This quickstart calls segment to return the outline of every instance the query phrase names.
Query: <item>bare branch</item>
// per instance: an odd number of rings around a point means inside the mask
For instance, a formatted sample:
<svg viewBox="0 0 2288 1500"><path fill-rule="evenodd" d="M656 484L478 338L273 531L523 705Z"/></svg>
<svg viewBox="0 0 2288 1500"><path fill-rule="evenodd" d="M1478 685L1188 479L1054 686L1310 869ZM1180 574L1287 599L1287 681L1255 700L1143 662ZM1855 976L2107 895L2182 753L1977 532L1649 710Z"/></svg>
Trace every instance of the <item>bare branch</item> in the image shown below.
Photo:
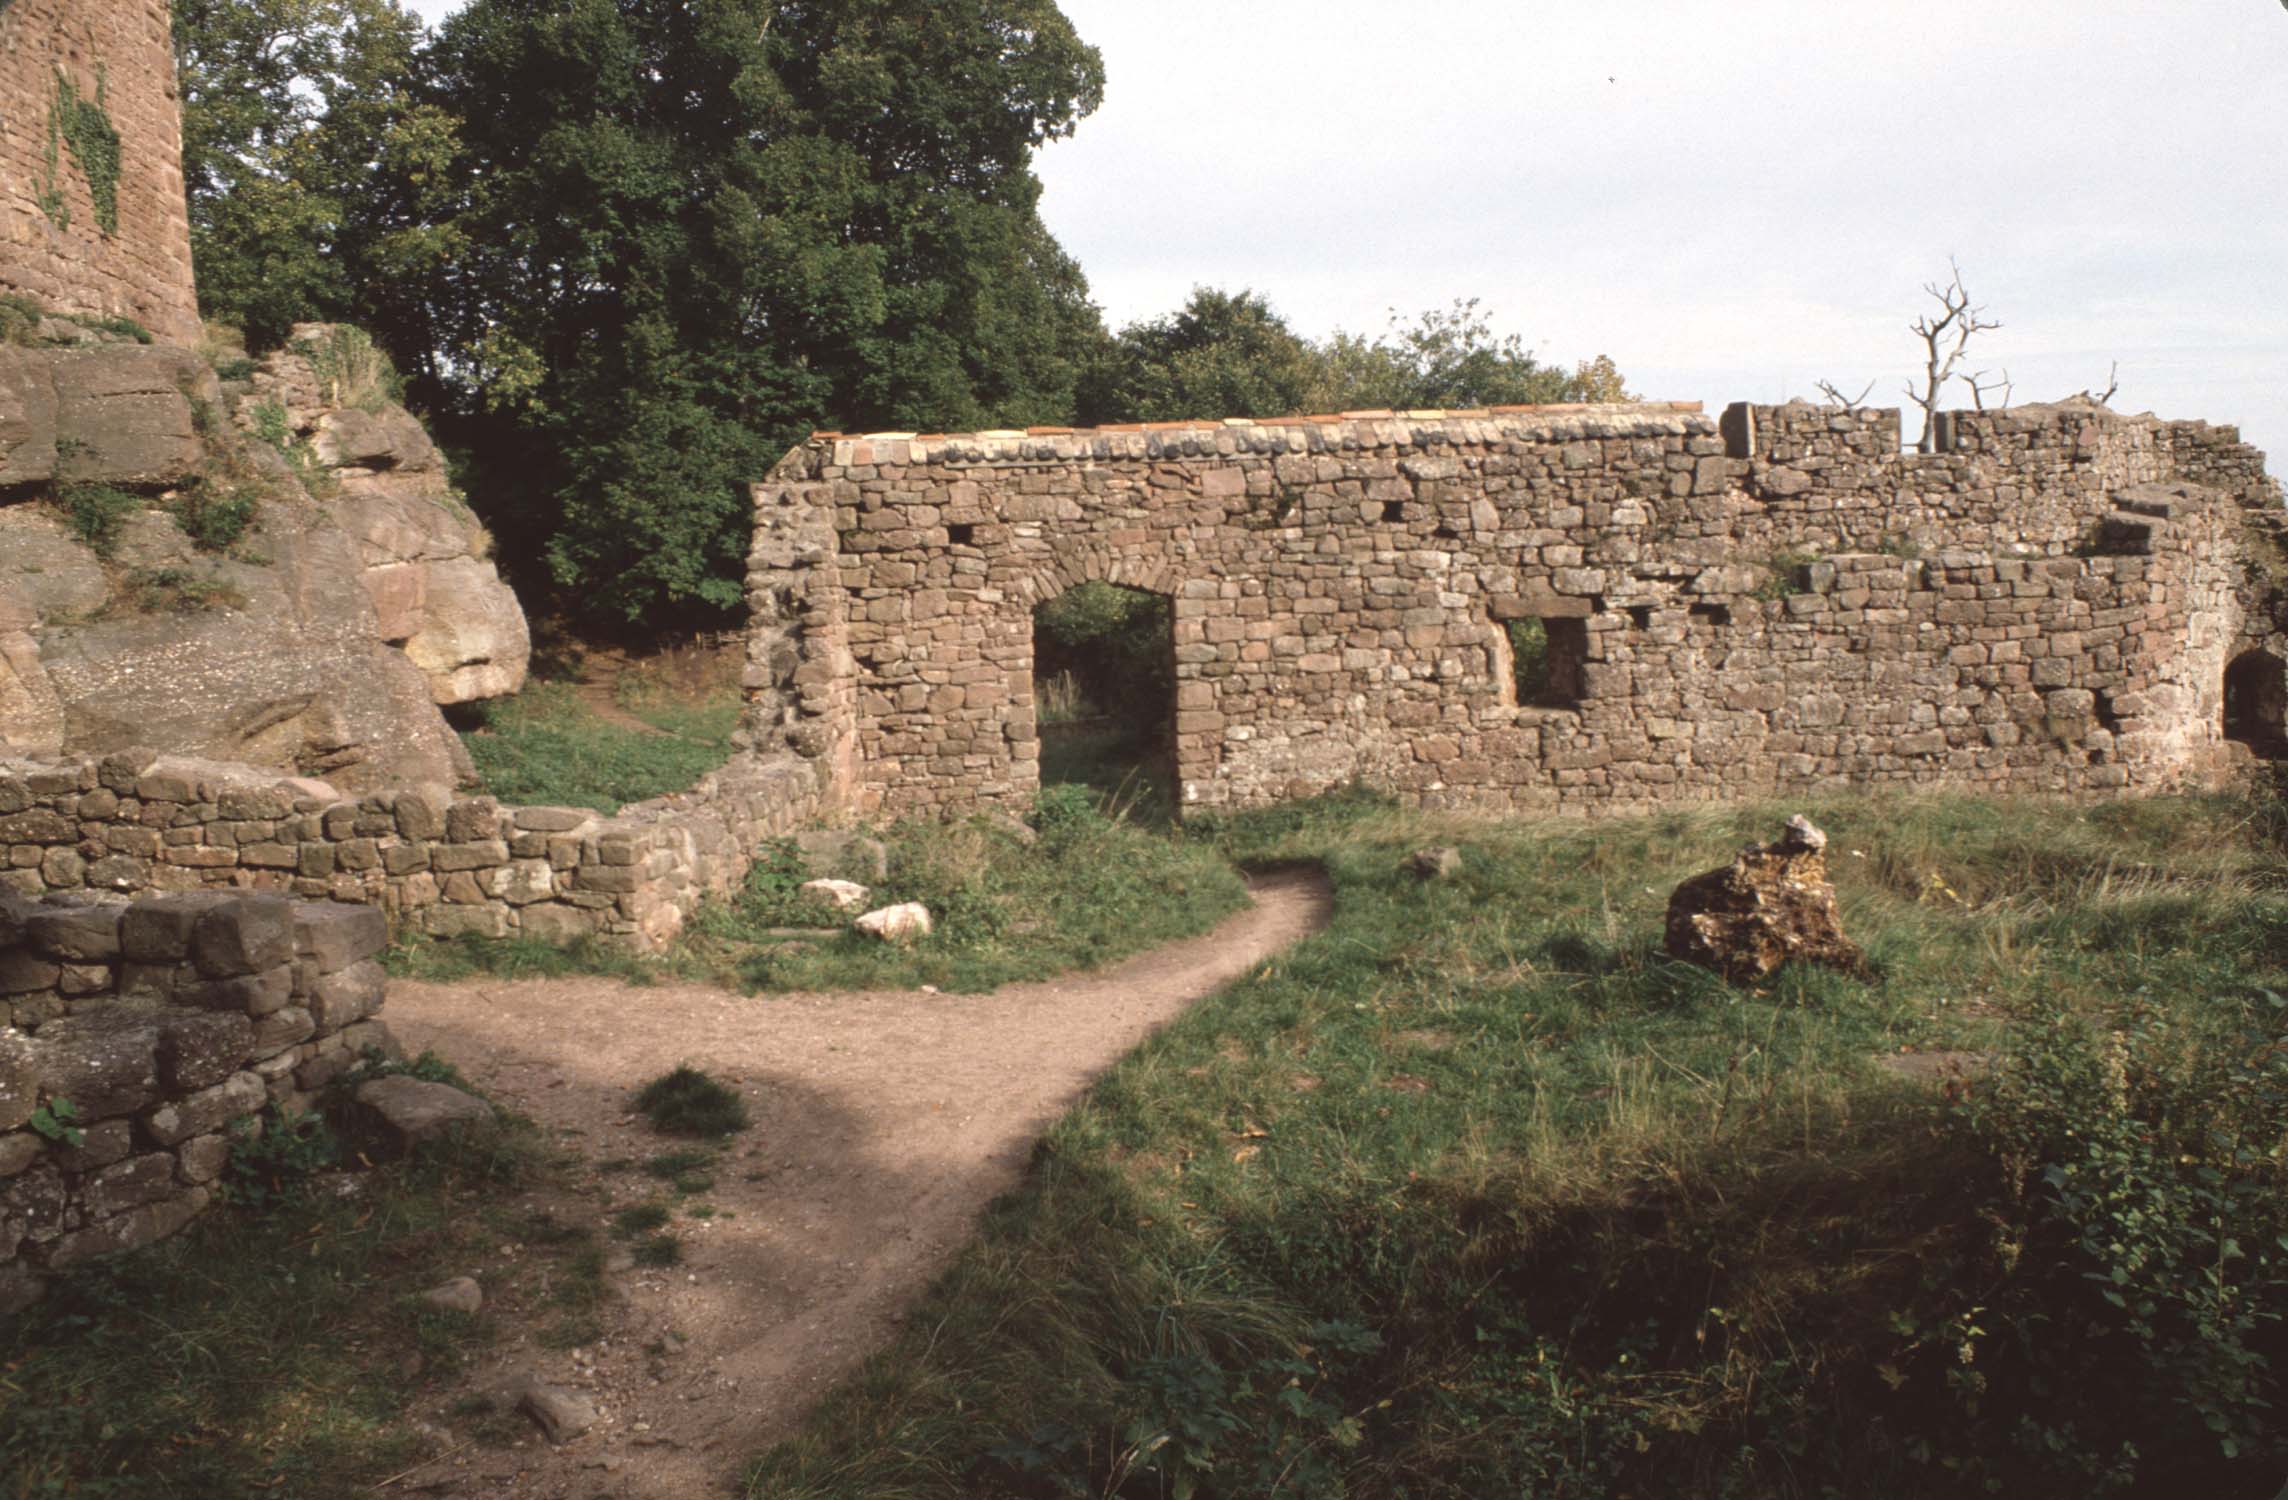
<svg viewBox="0 0 2288 1500"><path fill-rule="evenodd" d="M1831 380L1820 380L1815 387L1832 402L1848 412L1858 412L1876 383L1872 380L1855 396L1847 396Z"/></svg>
<svg viewBox="0 0 2288 1500"><path fill-rule="evenodd" d="M1939 303L1939 315L1922 315L1909 327L1925 344L1926 368L1923 388L1906 387L1906 394L1924 413L1924 428L1918 447L1923 452L1935 451L1935 416L1946 384L1955 378L1971 337L1978 333L2002 327L1998 321L1988 319L1983 308L1975 305L1964 283L1958 264L1950 258L1951 279L1947 284L1925 283L1924 291Z"/></svg>
<svg viewBox="0 0 2288 1500"><path fill-rule="evenodd" d="M1998 407L2008 407L2014 384L2006 368L1999 372L1998 378L1989 380L1987 372L1981 371L1962 377L1971 387L1975 408L1981 412L1988 411L1988 395L1999 390L2001 398L1994 404Z"/></svg>

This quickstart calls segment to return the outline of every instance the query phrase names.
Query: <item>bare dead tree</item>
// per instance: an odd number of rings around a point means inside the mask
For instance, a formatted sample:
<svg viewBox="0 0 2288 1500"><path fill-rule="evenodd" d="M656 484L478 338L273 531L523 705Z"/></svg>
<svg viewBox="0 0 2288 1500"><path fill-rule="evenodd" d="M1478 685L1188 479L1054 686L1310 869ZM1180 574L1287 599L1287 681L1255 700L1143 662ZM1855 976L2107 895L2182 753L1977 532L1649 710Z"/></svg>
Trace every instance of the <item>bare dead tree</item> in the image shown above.
<svg viewBox="0 0 2288 1500"><path fill-rule="evenodd" d="M1937 411L1945 385L1955 377L1970 340L1977 333L1998 329L2003 325L1985 317L1985 309L1975 305L1964 284L1959 265L1950 259L1951 280L1947 283L1927 283L1923 289L1939 303L1939 312L1918 318L1909 328L1925 343L1926 371L1923 389L1907 386L1904 393L1924 412L1924 423L1917 450L1926 453L1935 452Z"/></svg>
<svg viewBox="0 0 2288 1500"><path fill-rule="evenodd" d="M2108 384L2102 392L2086 388L2075 394L2082 399L2088 400L2098 405L2109 407L2112 399L2119 391L2118 368L2118 361L2114 361L2109 369ZM2284 4L2288 4L2288 0L2284 0Z"/></svg>
<svg viewBox="0 0 2288 1500"><path fill-rule="evenodd" d="M1857 412L1873 389L1875 382L1871 379L1855 397L1845 395L1837 385L1828 379L1817 382L1816 388L1832 402L1848 412Z"/></svg>
<svg viewBox="0 0 2288 1500"><path fill-rule="evenodd" d="M1996 377L1990 379L1987 371L1980 371L1961 377L1971 387L1975 408L1982 413L1988 410L1988 395L1998 391L2000 395L1996 407L2008 407L2014 385L2005 367Z"/></svg>

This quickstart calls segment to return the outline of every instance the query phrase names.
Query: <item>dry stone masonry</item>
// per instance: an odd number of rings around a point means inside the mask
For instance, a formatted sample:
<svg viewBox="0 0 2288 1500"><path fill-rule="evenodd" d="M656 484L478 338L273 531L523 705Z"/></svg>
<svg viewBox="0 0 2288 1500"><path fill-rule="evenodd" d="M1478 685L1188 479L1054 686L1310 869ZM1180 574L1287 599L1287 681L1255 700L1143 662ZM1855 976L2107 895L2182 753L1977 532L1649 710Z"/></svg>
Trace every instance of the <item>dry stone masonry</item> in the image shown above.
<svg viewBox="0 0 2288 1500"><path fill-rule="evenodd" d="M173 1234L210 1202L226 1163L233 1133L271 1105L297 1110L371 1048L390 1049L376 1014L383 1000L386 923L376 908L248 893L202 892L117 902L74 893L35 902L0 896L0 1311L13 1310L37 1293L44 1273ZM76 1113L77 1144L34 1128L35 1110L65 1099Z"/></svg>
<svg viewBox="0 0 2288 1500"><path fill-rule="evenodd" d="M134 319L164 340L195 346L199 334L181 153L181 130L166 0L13 0L0 6L0 224L0 292L27 296L58 311Z"/></svg>
<svg viewBox="0 0 2288 1500"><path fill-rule="evenodd" d="M2088 403L1945 415L1939 454L1901 455L1898 413L1793 405L1732 407L1717 420L1682 404L1399 413L946 436L822 434L789 455L757 493L764 514L806 515L807 614L832 640L782 680L798 687L805 751L830 761L830 782L861 812L899 814L1025 803L1038 783L1032 610L1091 579L1161 593L1172 600L1176 766L1186 807L1258 805L1362 779L1424 804L1520 808L1637 806L1856 785L1939 786L2067 796L2151 790L2230 772L2265 735L2234 727L2227 677L2278 684L2282 643L2273 618L2279 490L2232 428L2122 416ZM1519 682L1510 625L1547 644L1542 670ZM2258 727L2279 739L2277 686Z"/></svg>

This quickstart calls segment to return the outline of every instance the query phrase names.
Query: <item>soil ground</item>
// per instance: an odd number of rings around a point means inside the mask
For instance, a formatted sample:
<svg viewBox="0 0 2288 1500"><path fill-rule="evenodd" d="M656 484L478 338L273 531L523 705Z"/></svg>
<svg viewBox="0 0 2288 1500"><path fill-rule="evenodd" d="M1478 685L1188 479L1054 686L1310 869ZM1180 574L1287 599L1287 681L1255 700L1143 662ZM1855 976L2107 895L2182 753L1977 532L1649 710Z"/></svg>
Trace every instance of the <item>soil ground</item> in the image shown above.
<svg viewBox="0 0 2288 1500"><path fill-rule="evenodd" d="M596 1163L673 1149L629 1108L636 1087L685 1061L739 1087L755 1118L713 1169L712 1219L679 1218L683 1264L640 1270L621 1255L611 1275L622 1295L602 1311L604 1337L578 1350L548 1351L526 1326L508 1331L462 1385L421 1401L418 1416L451 1434L444 1456L392 1484L397 1493L668 1500L732 1493L740 1464L795 1427L812 1404L894 1334L899 1319L967 1241L984 1206L1018 1184L1035 1140L1101 1072L1193 1003L1326 923L1331 899L1323 875L1288 871L1253 881L1256 904L1202 937L1160 948L1105 971L967 997L913 992L746 996L699 986L632 987L602 978L393 985L387 1019L409 1050L435 1049L502 1104L525 1113L583 1156L591 1183L607 1175ZM449 1411L455 1396L498 1388L527 1373L593 1400L603 1415L592 1432L558 1449L531 1440L508 1450L465 1444ZM576 1198L546 1206L565 1217L597 1215L600 1198ZM611 1176L625 1203L642 1177L622 1171Z"/></svg>

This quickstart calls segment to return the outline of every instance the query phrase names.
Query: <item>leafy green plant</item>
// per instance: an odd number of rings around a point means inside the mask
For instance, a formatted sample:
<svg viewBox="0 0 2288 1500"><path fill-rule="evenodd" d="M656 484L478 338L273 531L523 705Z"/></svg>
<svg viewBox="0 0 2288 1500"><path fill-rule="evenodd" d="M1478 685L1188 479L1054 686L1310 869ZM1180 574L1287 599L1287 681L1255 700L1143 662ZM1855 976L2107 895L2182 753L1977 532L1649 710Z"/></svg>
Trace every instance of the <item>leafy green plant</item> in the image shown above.
<svg viewBox="0 0 2288 1500"><path fill-rule="evenodd" d="M375 412L403 398L402 381L387 353L376 345L369 334L353 325L333 324L322 334L302 339L292 349L308 361L319 382L322 395L329 406Z"/></svg>
<svg viewBox="0 0 2288 1500"><path fill-rule="evenodd" d="M250 492L203 481L191 486L167 507L183 531L201 551L227 552L241 541L257 513L257 501Z"/></svg>
<svg viewBox="0 0 2288 1500"><path fill-rule="evenodd" d="M118 233L118 191L121 163L121 140L107 110L107 76L102 64L97 64L95 96L83 95L74 79L60 68L49 116L49 139L45 179L38 197L42 209L59 228L69 227L69 211L59 180L58 142L68 148L87 185L99 225L106 237Z"/></svg>
<svg viewBox="0 0 2288 1500"><path fill-rule="evenodd" d="M101 558L113 557L127 519L147 505L142 497L109 484L68 483L58 487L54 503L71 531Z"/></svg>
<svg viewBox="0 0 2288 1500"><path fill-rule="evenodd" d="M136 612L186 614L218 609L243 609L248 602L245 593L227 582L182 568L169 566L155 569L130 569L121 581L118 598L121 605Z"/></svg>
<svg viewBox="0 0 2288 1500"><path fill-rule="evenodd" d="M635 1097L636 1108L664 1133L718 1138L745 1129L749 1122L747 1106L737 1091L685 1063L646 1084Z"/></svg>
<svg viewBox="0 0 2288 1500"><path fill-rule="evenodd" d="M67 1097L56 1096L48 1099L34 1109L27 1123L33 1131L51 1142L74 1148L84 1145L85 1133L80 1125L78 1107Z"/></svg>
<svg viewBox="0 0 2288 1500"><path fill-rule="evenodd" d="M122 315L111 315L83 321L88 328L133 340L137 343L147 345L154 343L156 337L152 331L136 319Z"/></svg>
<svg viewBox="0 0 2288 1500"><path fill-rule="evenodd" d="M340 1143L323 1116L309 1112L288 1112L272 1104L255 1120L244 1122L233 1129L229 1169L221 1189L227 1199L257 1209L300 1198L313 1175L339 1165L342 1158Z"/></svg>
<svg viewBox="0 0 2288 1500"><path fill-rule="evenodd" d="M671 1210L663 1203L649 1202L618 1211L614 1216L613 1224L615 1233L625 1238L658 1230L668 1224L672 1217Z"/></svg>

